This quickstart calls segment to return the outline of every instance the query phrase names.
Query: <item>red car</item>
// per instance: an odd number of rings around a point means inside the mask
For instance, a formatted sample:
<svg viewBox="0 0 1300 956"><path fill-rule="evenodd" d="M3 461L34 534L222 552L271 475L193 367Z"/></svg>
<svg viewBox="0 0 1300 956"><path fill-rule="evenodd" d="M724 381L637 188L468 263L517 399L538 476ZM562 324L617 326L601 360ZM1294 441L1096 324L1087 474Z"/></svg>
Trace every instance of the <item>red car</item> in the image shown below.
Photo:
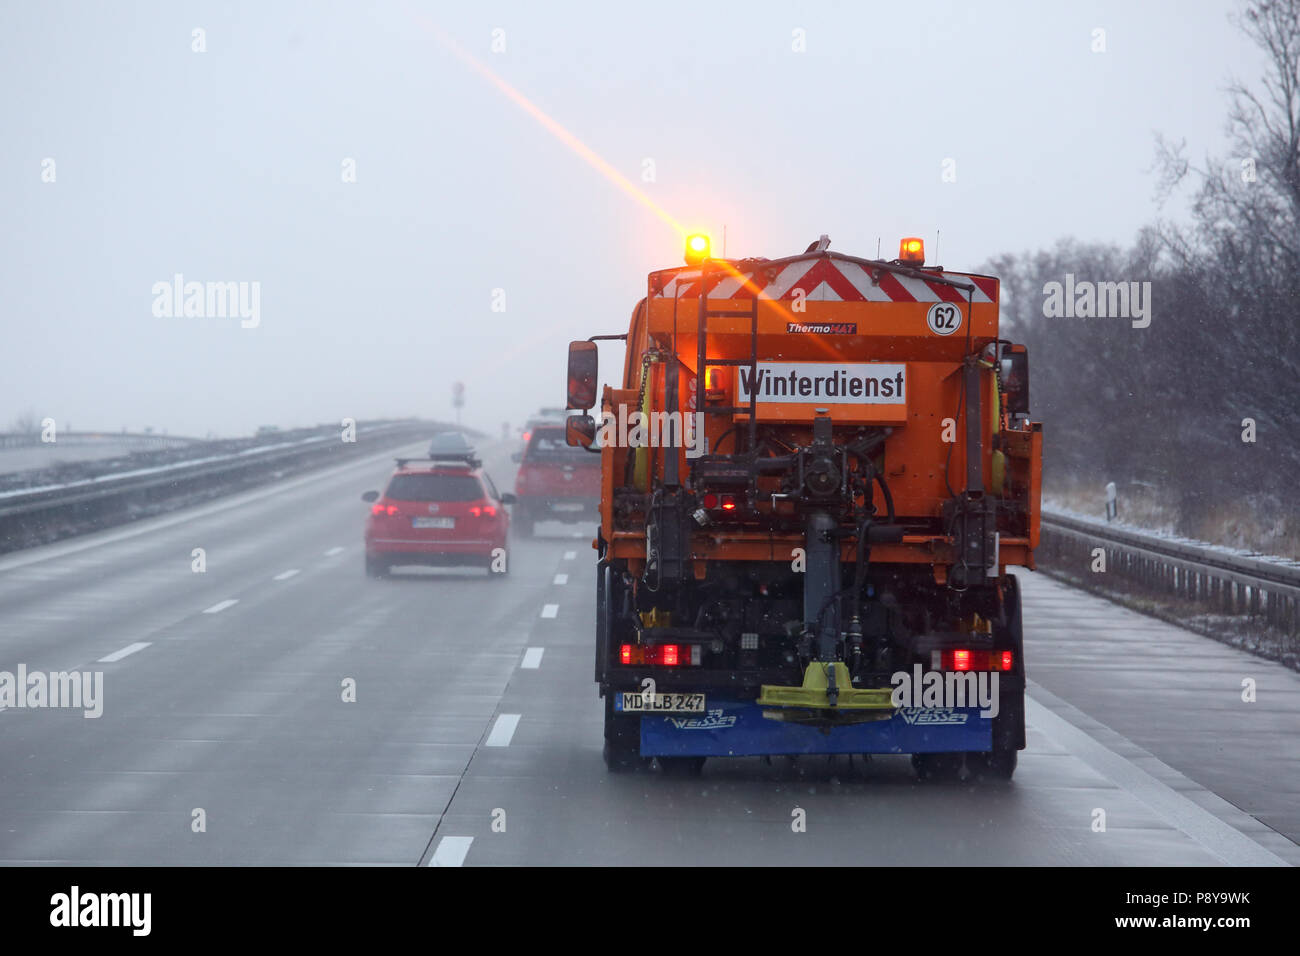
<svg viewBox="0 0 1300 956"><path fill-rule="evenodd" d="M524 451L515 455L513 459L521 464L516 477L514 518L516 531L524 536L532 535L535 522L548 520L573 523L599 520L600 470L600 455L566 443L564 424L539 424L533 428Z"/></svg>
<svg viewBox="0 0 1300 956"><path fill-rule="evenodd" d="M366 575L381 577L394 565L480 566L504 579L507 571L507 541L510 519L505 507L516 499L510 494L500 495L478 461L471 453L447 457L424 459L397 459L398 465L382 495L375 490L364 493L362 499L373 503L364 529Z"/></svg>

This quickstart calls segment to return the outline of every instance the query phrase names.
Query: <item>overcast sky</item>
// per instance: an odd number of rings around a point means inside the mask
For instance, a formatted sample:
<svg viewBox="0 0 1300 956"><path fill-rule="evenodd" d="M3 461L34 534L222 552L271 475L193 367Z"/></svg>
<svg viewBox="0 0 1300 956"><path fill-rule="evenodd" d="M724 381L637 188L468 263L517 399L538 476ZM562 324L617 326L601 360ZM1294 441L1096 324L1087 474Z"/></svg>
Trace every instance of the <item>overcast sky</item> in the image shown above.
<svg viewBox="0 0 1300 956"><path fill-rule="evenodd" d="M997 252L1036 249L1064 236L1126 244L1153 216L1153 131L1188 140L1191 157L1223 151L1224 87L1232 76L1256 82L1260 57L1228 23L1232 2L670 3L61 3L4 1L0 11L0 296L3 306L0 430L25 411L77 429L152 428L196 435L389 416L451 417L451 382L466 382L465 422L492 430L562 401L564 352L569 339L623 331L649 271L681 263L680 235L626 195L438 41L435 25L688 226L727 232L728 255L788 256L826 232L842 253L895 256L899 236L923 235L947 268L973 268ZM186 281L259 283L258 325L246 329L239 318L158 316L153 286L180 273ZM1105 52L1093 52L1095 28L1104 29ZM493 311L495 290L504 290L504 312Z"/></svg>

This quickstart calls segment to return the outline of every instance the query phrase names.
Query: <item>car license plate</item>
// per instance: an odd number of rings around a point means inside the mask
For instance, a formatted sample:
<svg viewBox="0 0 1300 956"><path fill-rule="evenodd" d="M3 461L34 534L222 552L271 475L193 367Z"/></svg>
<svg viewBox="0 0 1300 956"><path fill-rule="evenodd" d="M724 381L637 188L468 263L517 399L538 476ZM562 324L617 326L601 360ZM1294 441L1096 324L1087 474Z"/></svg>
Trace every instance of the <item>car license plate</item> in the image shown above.
<svg viewBox="0 0 1300 956"><path fill-rule="evenodd" d="M582 511L585 507L580 503L557 503L552 506L553 511L573 512Z"/></svg>
<svg viewBox="0 0 1300 956"><path fill-rule="evenodd" d="M705 713L705 695L701 693L666 693L650 695L639 692L624 692L615 697L615 710L623 712L656 713Z"/></svg>
<svg viewBox="0 0 1300 956"><path fill-rule="evenodd" d="M455 519L450 517L413 517L413 527L419 529L427 529L431 528L444 529L452 529L455 525Z"/></svg>

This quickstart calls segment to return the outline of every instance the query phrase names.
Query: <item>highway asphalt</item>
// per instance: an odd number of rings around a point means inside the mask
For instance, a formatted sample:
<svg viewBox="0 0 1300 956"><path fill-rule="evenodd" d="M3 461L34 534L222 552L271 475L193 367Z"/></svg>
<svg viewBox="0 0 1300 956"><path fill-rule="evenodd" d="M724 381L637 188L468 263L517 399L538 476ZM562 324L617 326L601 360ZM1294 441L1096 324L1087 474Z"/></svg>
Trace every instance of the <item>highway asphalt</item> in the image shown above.
<svg viewBox="0 0 1300 956"><path fill-rule="evenodd" d="M0 558L0 671L103 671L103 715L89 720L76 709L6 708L0 715L0 862L11 864L759 864L1273 865L1300 861L1300 755L1293 745L1300 707L1300 675L1028 572L1022 573L1030 687L1029 746L1012 783L919 784L907 758L710 761L698 778L607 774L601 758L601 706L592 677L594 582L593 528L541 524L536 538L514 544L505 581L480 570L411 570L377 581L362 574L363 490L382 487L392 460L377 456L151 520ZM486 447L488 469L503 490L512 486L511 445ZM1254 680L1255 701L1242 701L1242 679ZM203 548L206 570L194 571L195 548Z"/></svg>

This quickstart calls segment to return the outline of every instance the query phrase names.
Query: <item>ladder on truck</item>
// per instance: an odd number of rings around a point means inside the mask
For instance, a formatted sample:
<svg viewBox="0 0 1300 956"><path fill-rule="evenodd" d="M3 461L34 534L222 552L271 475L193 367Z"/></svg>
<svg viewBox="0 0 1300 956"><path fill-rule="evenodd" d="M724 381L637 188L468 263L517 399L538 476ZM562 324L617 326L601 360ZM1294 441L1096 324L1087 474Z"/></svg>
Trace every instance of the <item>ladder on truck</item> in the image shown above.
<svg viewBox="0 0 1300 956"><path fill-rule="evenodd" d="M747 450L751 451L757 446L757 420L756 415L758 343L758 291L755 287L748 310L722 309L709 309L708 304L708 284L710 271L704 263L700 269L700 288L697 324L696 410L706 415L733 415L748 414L748 437ZM709 358L707 354L708 322L709 318L750 318L750 358ZM738 368L749 366L751 387L748 406L708 406L708 369L716 367L734 367ZM739 379L734 384L739 387Z"/></svg>

